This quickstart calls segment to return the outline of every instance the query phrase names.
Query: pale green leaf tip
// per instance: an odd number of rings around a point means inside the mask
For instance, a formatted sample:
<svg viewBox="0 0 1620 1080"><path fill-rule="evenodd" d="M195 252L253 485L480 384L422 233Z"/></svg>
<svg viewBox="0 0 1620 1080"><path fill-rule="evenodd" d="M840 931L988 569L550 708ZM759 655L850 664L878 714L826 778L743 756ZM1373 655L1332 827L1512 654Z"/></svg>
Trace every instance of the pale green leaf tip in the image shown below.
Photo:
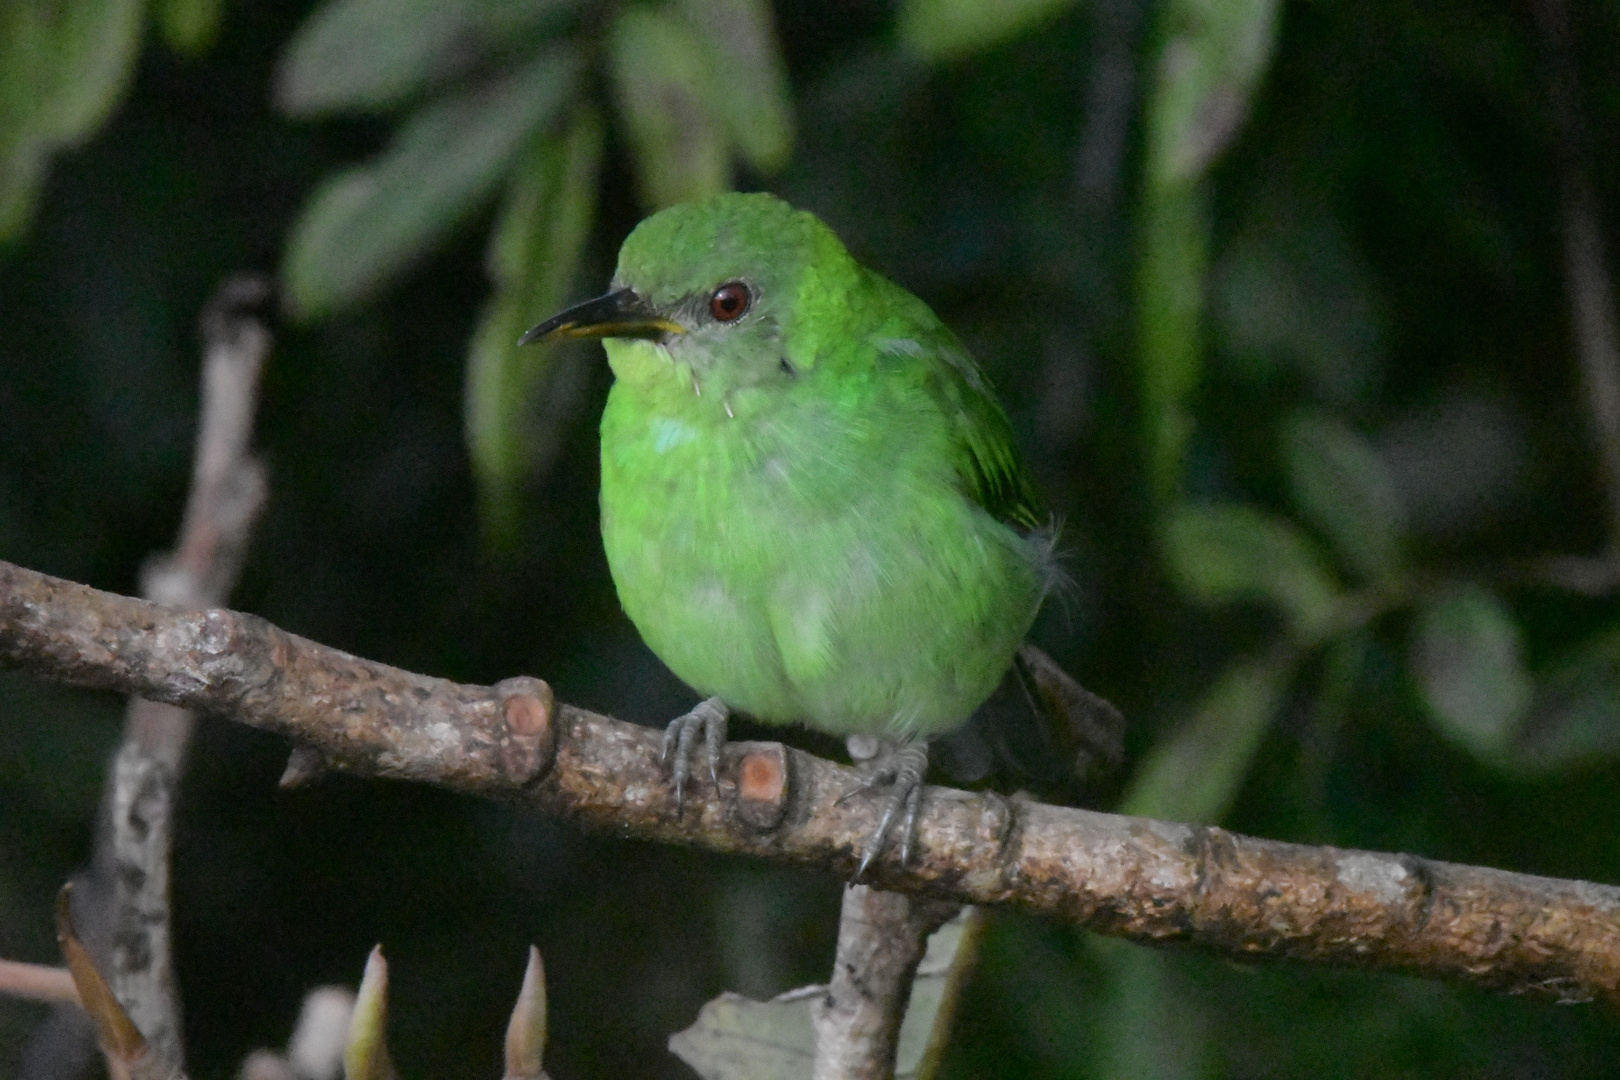
<svg viewBox="0 0 1620 1080"><path fill-rule="evenodd" d="M505 1046L506 1080L539 1080L544 1077L543 1058L547 1037L547 1002L543 964L537 948L531 944L521 989L509 1022Z"/></svg>
<svg viewBox="0 0 1620 1080"><path fill-rule="evenodd" d="M352 1013L344 1057L345 1080L390 1080L395 1074L386 1046L387 982L387 965L379 944L369 954Z"/></svg>

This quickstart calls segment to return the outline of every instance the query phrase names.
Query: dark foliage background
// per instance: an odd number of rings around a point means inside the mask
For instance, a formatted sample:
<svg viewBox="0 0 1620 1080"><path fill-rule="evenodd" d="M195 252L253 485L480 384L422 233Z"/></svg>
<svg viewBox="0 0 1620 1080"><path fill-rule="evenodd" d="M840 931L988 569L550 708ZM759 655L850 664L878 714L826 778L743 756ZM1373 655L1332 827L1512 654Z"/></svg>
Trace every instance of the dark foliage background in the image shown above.
<svg viewBox="0 0 1620 1080"><path fill-rule="evenodd" d="M1131 717L1132 772L1118 784L1122 805L1308 843L1396 849L1544 874L1620 882L1620 614L1611 595L1583 595L1522 572L1524 558L1598 553L1613 543L1571 323L1564 162L1548 39L1526 3L1296 0L1275 11L1257 3L1049 3L1009 37L928 48L909 19L932 5L782 0L774 14L798 135L784 168L741 154L733 182L771 188L828 219L860 257L923 296L957 329L996 381L1065 536L1075 594L1043 615L1036 638ZM428 790L334 779L292 794L275 789L288 747L226 723L206 723L193 749L175 860L178 955L193 1076L229 1076L249 1048L283 1043L306 988L355 979L374 941L392 958L392 1043L407 1076L492 1076L528 941L542 949L552 985L550 1071L557 1077L691 1075L663 1047L722 988L761 996L826 977L840 884L830 878L576 834L566 826ZM503 435L532 467L497 476L470 463L462 400L470 337L487 321L489 209L477 200L377 287L314 304L279 327L259 428L273 493L234 604L343 650L469 682L535 672L571 702L651 724L692 700L639 642L615 599L595 530L596 420L609 375L590 353L556 358L535 380L541 426ZM192 56L151 29L109 118L56 155L0 259L0 557L115 591L134 592L142 559L171 543L187 483L196 394L196 314L226 274L287 266L288 237L322 179L388 146L398 113L291 118L273 102L277 66L314 4L232 4ZM1288 967L1242 968L1190 954L1144 950L998 912L944 1072L951 1077L1597 1077L1620 1061L1620 1028L1592 1010L1496 998L1405 978ZM83 859L122 703L0 674L0 956L51 961L51 894ZM576 97L601 103L602 159L569 296L600 286L663 165L630 131L634 107L595 58L619 7L579 4L556 18L588 56ZM1154 139L1178 33L1222 58L1250 31L1265 41L1226 152L1165 183ZM1605 3L1571 8L1581 159L1611 252L1620 251L1620 17ZM12 1075L41 1008L0 999L0 1074ZM1327 627L1324 612L1342 595L1383 598L1368 619ZM1185 444L1156 434L1159 417L1185 410L1194 420ZM1187 391L1154 389L1185 362Z"/></svg>

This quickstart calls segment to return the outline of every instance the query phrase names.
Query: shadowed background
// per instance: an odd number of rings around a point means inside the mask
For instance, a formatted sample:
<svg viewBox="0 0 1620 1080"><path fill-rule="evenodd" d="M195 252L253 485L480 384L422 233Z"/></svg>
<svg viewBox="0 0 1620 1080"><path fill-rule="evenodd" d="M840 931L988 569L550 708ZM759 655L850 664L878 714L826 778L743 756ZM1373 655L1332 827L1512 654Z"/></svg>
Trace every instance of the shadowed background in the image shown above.
<svg viewBox="0 0 1620 1080"><path fill-rule="evenodd" d="M1044 612L1035 639L1130 716L1130 765L1109 794L1116 805L1292 841L1395 850L1551 875L1619 882L1620 573L1581 590L1533 560L1613 551L1619 483L1597 450L1564 237L1586 222L1612 255L1620 190L1620 16L1603 4L1235 2L1008 3L1005 26L968 4L783 0L762 25L776 61L730 64L741 90L689 69L761 20L757 4L443 4L466 18L441 31L401 0L233 4L85 0L32 7L111 21L132 67L70 138L0 93L0 145L12 163L0 199L0 558L129 593L144 557L171 544L186 491L196 399L196 316L223 277L243 268L282 272L288 295L259 415L271 497L232 605L344 650L470 683L533 672L571 703L651 724L694 700L645 648L618 608L596 533L596 423L609 377L595 345L527 360L496 342L606 283L619 240L650 207L722 184L768 188L825 217L861 259L920 295L960 334L998 387L1044 494L1062 521L1073 592ZM211 721L192 747L175 854L175 931L192 1075L228 1077L253 1046L283 1044L305 989L355 980L373 942L390 954L393 1048L406 1076L491 1076L530 940L547 958L553 1076L691 1076L663 1047L722 988L762 996L827 977L840 883L825 877L575 834L568 826L428 790L340 779L279 793L286 745ZM1590 1009L1521 1002L1390 976L1229 963L1109 941L997 913L944 1070L948 1077L1599 1077L1620 1054L1620 1029ZM92 820L123 703L0 674L0 956L51 961L50 896L89 853ZM448 173L477 157L454 132L511 113L513 135L476 184ZM13 1075L42 1007L0 999L0 1074ZM382 209L332 203L333 175L369 167ZM343 29L343 11L413 28L424 45ZM410 128L472 94L451 131L411 144ZM371 70L395 73L395 90L355 89ZM1333 621L1345 596L1371 605L1361 620ZM480 10L534 10L492 30Z"/></svg>

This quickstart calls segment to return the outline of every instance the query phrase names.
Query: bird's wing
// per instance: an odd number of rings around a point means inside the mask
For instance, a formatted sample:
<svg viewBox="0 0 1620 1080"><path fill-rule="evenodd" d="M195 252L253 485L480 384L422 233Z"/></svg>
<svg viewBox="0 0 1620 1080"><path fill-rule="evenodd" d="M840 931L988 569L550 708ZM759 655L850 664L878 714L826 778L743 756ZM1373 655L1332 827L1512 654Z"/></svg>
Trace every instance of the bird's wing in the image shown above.
<svg viewBox="0 0 1620 1080"><path fill-rule="evenodd" d="M1045 522L1034 487L1017 451L1011 427L992 390L973 358L942 324L908 337L881 340L884 350L915 362L928 390L949 422L955 468L965 492L995 518L1024 529L1039 529Z"/></svg>

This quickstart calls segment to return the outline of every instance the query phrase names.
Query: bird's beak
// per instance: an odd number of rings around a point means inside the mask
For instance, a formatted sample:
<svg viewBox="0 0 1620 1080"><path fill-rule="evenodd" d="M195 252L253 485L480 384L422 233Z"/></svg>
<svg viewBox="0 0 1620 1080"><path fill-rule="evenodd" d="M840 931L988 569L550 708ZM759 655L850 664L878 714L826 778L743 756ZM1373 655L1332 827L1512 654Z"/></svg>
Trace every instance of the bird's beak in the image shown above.
<svg viewBox="0 0 1620 1080"><path fill-rule="evenodd" d="M519 345L555 338L597 338L618 337L656 340L670 334L682 334L686 330L679 324L662 316L632 289L624 288L571 307L534 326L520 338Z"/></svg>

